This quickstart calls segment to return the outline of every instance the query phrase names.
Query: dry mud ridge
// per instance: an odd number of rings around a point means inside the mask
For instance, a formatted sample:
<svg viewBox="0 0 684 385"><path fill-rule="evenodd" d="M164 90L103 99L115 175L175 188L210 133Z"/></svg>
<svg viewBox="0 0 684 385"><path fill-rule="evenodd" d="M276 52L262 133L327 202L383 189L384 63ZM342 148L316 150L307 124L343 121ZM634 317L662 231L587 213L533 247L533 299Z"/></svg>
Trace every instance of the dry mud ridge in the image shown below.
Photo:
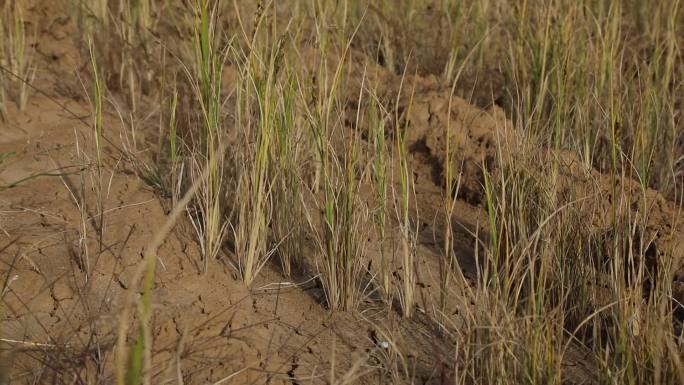
<svg viewBox="0 0 684 385"><path fill-rule="evenodd" d="M417 248L420 275L419 312L409 321L369 299L358 314L331 313L322 305L320 289L312 285L289 285L274 265L268 265L250 289L244 286L227 264L215 260L207 273L200 273L201 259L190 224L181 222L160 248L154 295L153 383L175 382L180 374L186 384L224 383L239 384L371 383L408 382L432 384L446 384L451 370L452 342L438 337L434 322L425 315L437 299L437 261L444 224L435 219L441 209L446 123L464 172L456 209L455 247L466 277L474 277L475 229L486 234L482 166L497 170L501 154L536 153L538 163L551 156L563 159L558 181L558 199L570 199L566 192L574 190L573 199L589 197L576 206L576 214L593 220L586 227L608 233L602 214L610 206L612 178L584 166L571 154L524 148L517 140L514 126L499 109L482 110L461 99L449 97L449 90L432 77L412 76L405 82L413 94L410 110L407 97L401 100L411 127L407 135L416 190L416 204L422 219ZM121 310L136 295L134 276L142 261L142 249L168 216L169 204L137 175L138 165L122 149L146 149L143 138L138 144L113 110L107 117L102 171L96 168L89 108L79 78L87 78L88 59L79 52L74 23L56 4L47 3L29 10L29 21L37 27L38 70L34 86L43 92L34 94L25 112L11 110L8 121L0 124L0 254L3 282L2 352L9 359L11 383L114 383L114 349ZM659 255L672 251L678 264L684 256L684 228L670 226L680 214L676 205L650 189L646 194L648 205L648 264L657 267ZM379 344L389 332L413 367L412 379L391 377L396 360ZM569 354L567 376L571 384L591 381L589 363L575 362ZM375 72L389 86L383 92L396 95L399 77L376 67ZM684 303L684 271L678 266L674 286L676 299ZM358 95L359 77L349 85L349 95ZM635 200L640 192L637 182L628 182ZM456 312L463 303L456 301L448 305ZM377 251L371 243L369 253ZM140 139L146 136L141 126Z"/></svg>

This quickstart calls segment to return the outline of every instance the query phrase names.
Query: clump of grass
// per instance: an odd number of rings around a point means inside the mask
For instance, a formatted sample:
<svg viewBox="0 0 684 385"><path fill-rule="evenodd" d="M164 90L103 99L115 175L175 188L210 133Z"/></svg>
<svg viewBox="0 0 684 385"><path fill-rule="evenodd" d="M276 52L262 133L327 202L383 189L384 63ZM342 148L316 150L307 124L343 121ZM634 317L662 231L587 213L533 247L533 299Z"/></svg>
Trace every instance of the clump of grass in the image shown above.
<svg viewBox="0 0 684 385"><path fill-rule="evenodd" d="M221 94L221 70L226 58L227 51L216 47L219 41L216 32L216 9L211 7L208 1L197 2L194 9L196 20L195 20L193 45L194 51L194 73L188 74L198 102L201 109L200 118L202 126L201 145L201 153L196 155L196 170L208 168L208 175L199 194L199 217L194 217L193 222L199 236L204 259L204 271L208 269L209 260L216 258L221 248L226 233L227 223L224 213L223 195L224 153L217 151L224 139L222 114L223 98Z"/></svg>
<svg viewBox="0 0 684 385"><path fill-rule="evenodd" d="M236 108L237 112L236 125L241 128L240 135L244 150L238 162L239 173L236 196L237 217L233 226L236 253L240 272L246 284L250 284L272 255L275 249L269 247L269 231L273 218L274 209L272 205L274 160L271 156L274 146L278 144L278 130L285 131L292 129L287 120L292 118L292 110L284 111L283 108L293 108L280 103L283 90L279 88L278 79L282 57L282 42L269 45L264 43L270 38L274 38L277 25L274 17L270 16L271 9L259 8L260 12L255 16L253 33L249 43L251 50L243 55L237 55L240 73L236 96ZM281 151L288 151L287 143Z"/></svg>
<svg viewBox="0 0 684 385"><path fill-rule="evenodd" d="M91 42L89 45L92 76L92 92L88 95L91 103L92 125L92 136L94 141L95 161L92 169L91 180L92 190L94 190L96 195L96 205L97 213L95 217L89 218L87 203L84 198L86 189L83 176L81 180L81 199L76 199L76 195L71 195L79 209L82 221L80 230L81 234L81 242L83 250L79 257L81 268L84 271L86 283L88 281L91 271L90 256L87 239L88 230L89 224L93 225L98 236L99 246L99 251L102 251L103 244L104 222L104 201L103 170L103 158L102 153L104 144L103 141L104 112L103 108L104 90L100 71Z"/></svg>
<svg viewBox="0 0 684 385"><path fill-rule="evenodd" d="M365 241L362 233L365 220L364 208L358 197L359 181L360 176L358 172L359 140L357 131L347 138L343 158L343 164L332 163L330 158L324 170L324 231L324 241L321 265L319 267L326 294L328 305L335 310L351 310L355 308L363 294L363 290L361 281L365 258L363 245Z"/></svg>
<svg viewBox="0 0 684 385"><path fill-rule="evenodd" d="M551 238L556 242L566 229L559 229L561 212L568 207L553 207L553 176L548 184L538 176L548 171L538 171L539 160L522 150L500 153L502 165L495 173L486 172L484 183L488 223L489 243L478 266L478 280L471 292L475 307L466 319L467 328L474 328L470 343L478 353L469 364L476 382L487 382L503 376L515 383L524 382L534 384L550 383L559 385L563 380L562 364L564 359L563 345L569 293L568 287L559 274L570 261L556 254L555 243L544 241Z"/></svg>
<svg viewBox="0 0 684 385"><path fill-rule="evenodd" d="M399 114L398 104L402 91L398 93L394 119L395 125L394 134L396 149L396 160L398 164L399 182L399 197L395 199L395 208L400 230L400 253L402 264L401 288L399 297L401 302L404 317L410 317L414 311L415 301L416 276L415 263L415 232L412 226L410 211L410 199L413 192L413 178L409 166L409 158L406 142L406 132L408 128L409 121ZM408 110L410 110L412 101L408 102ZM411 101L414 93L411 93Z"/></svg>
<svg viewBox="0 0 684 385"><path fill-rule="evenodd" d="M121 89L128 89L128 102L134 114L139 103L138 97L142 92L142 82L151 80L150 71L145 67L144 62L136 57L139 51L148 52L149 38L155 20L152 16L152 8L155 3L148 0L123 0L119 7L120 25L117 29L122 43L120 54L119 82Z"/></svg>
<svg viewBox="0 0 684 385"><path fill-rule="evenodd" d="M358 113L351 130L342 124L344 111L340 108L345 104L343 87L345 80L345 72L352 39L346 36L348 32L343 28L332 34L325 26L326 21L338 14L344 26L347 22L344 7L314 8L318 38L316 83L303 88L302 96L315 150L316 161L312 187L322 218L307 218L315 234L319 249L319 257L316 262L328 306L333 310L352 310L357 306L364 292L362 281L366 257L364 251L365 238L362 233L368 218L367 209L359 196L361 169L359 162L360 152L360 107L363 85L360 91Z"/></svg>
<svg viewBox="0 0 684 385"><path fill-rule="evenodd" d="M78 1L76 8L80 28L85 36L91 36L96 43L97 55L107 59L102 62L106 69L108 85L125 92L128 106L131 112L135 115L142 96L151 91L149 86L153 81L157 68L151 59L158 44L149 44L155 40L153 36L158 17L154 17L156 3L148 0L123 0L115 5L105 0Z"/></svg>
<svg viewBox="0 0 684 385"><path fill-rule="evenodd" d="M374 220L377 231L381 257L380 274L380 285L384 299L389 304L391 304L393 295L392 290L392 282L391 278L392 268L386 248L387 207L388 177L387 151L386 136L386 124L388 113L384 110L375 93L370 95L369 107L367 108L369 131L372 137L373 153L372 175L375 186L376 201L374 211Z"/></svg>
<svg viewBox="0 0 684 385"><path fill-rule="evenodd" d="M293 75L288 75L289 79L281 88L282 101L278 104L280 112L277 119L272 154L274 161L272 181L274 179L273 194L274 211L273 216L273 237L278 244L277 253L280 258L282 270L287 277L291 276L293 267L301 267L302 262L301 257L303 230L304 225L303 221L304 215L301 201L303 174L300 170L303 161L302 156L302 145L305 134L297 127L303 123L298 119L297 106L297 78Z"/></svg>
<svg viewBox="0 0 684 385"><path fill-rule="evenodd" d="M261 109L256 123L250 121L246 127L252 127L254 137L255 143L248 143L251 147L241 165L243 171L237 187L238 204L238 222L235 228L236 250L243 279L247 284L251 283L271 255L268 249L268 226L271 220L271 207L269 202L271 195L271 189L269 177L271 165L269 155L271 144L275 131L274 110L276 106L276 88L272 78L267 78L254 90L243 89L247 95L242 94L247 98L257 98ZM271 66L268 77L273 76L273 68ZM260 79L250 79L246 81L258 82ZM255 84L246 84L248 89ZM238 92L238 98L242 97Z"/></svg>
<svg viewBox="0 0 684 385"><path fill-rule="evenodd" d="M28 41L23 10L20 2L6 2L2 8L3 14L0 18L0 65L2 69L0 76L0 118L7 115L6 104L8 98L14 101L19 110L25 110L30 94L30 85L34 78L36 69L33 60L33 53Z"/></svg>

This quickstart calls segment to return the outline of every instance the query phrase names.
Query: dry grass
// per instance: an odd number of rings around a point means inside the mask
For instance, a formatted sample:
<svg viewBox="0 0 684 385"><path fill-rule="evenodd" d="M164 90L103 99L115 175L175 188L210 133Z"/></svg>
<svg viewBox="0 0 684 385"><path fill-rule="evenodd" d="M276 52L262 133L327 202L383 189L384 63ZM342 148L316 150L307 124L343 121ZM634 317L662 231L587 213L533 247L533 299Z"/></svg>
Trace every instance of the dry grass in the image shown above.
<svg viewBox="0 0 684 385"><path fill-rule="evenodd" d="M675 197L682 166L673 147L682 134L676 103L681 94L680 3L668 0L646 10L636 2L576 3L437 2L428 12L422 2L381 3L378 7L347 3L339 7L321 1L280 14L274 3L259 2L252 18L235 8L239 29L217 31L223 9L205 2L184 11L196 14L189 79L202 124L188 155L197 170L210 169L200 192L195 222L207 263L219 254L228 233L240 274L248 285L275 252L286 275L303 267L298 253L305 222L318 240L320 258L314 262L330 309L353 310L363 296L365 249L362 235L372 221L358 193L366 174L361 162L360 116L368 116L374 137L368 159L374 159L372 176L376 192L374 221L381 244L385 243L388 209L394 207L400 235L398 245L402 282L395 294L391 288L388 255L384 255L377 284L388 302L398 297L405 316L412 316L416 300L415 246L411 200L413 188L404 131L410 129L395 105L385 105L362 85L357 104L356 129L346 134L342 116L350 97L342 88L347 76L350 43L363 47L391 71L437 70L458 95L478 90L478 83L460 85L460 76L479 77L492 70L502 78L497 97L521 132L521 148L570 149L583 161L616 177L608 227L615 230L604 236L578 231L582 220L572 213L578 201L558 199L559 164L543 155L515 155L502 147L495 174L485 173L486 206L489 214L489 243L483 246L477 282L468 290L477 310L467 316L465 325L449 332L466 337L455 383L490 383L505 378L514 383L562 383L562 357L581 328L609 335L578 341L593 353L601 381L633 384L674 382L681 372L672 326L669 279L660 279L647 296L638 285L649 272L641 255L649 245L637 242L647 224L647 201L635 197L642 210L632 211L621 202L633 200L620 181L627 175L639 179L643 197L651 186ZM450 229L458 187L458 169L447 140L444 214ZM230 62L236 67L238 86L230 119L221 87L221 69ZM298 47L305 31L314 32L317 84L307 82L309 64ZM457 264L448 250L441 264L442 310L445 304ZM149 13L130 11L142 18L140 24L123 17L130 33L120 38L130 41L138 24L143 31L155 25ZM111 68L127 80L133 111L138 90L133 69L122 64L121 69ZM230 159L215 154L221 143L230 140L227 128L239 127ZM434 23L452 39L433 40L427 29ZM394 143L385 143L385 122L393 122ZM229 174L223 161L236 164L236 182L228 182ZM606 277L614 284L598 293L597 277ZM397 164L398 181L388 180L388 165ZM596 261L608 249L611 263ZM451 250L450 232L446 231L444 248ZM667 278L673 273L662 267L657 274ZM222 206L232 196L232 208ZM300 23L313 17L313 26ZM449 331L449 318L440 320ZM388 189L395 203L388 205ZM314 143L313 152L302 143Z"/></svg>
<svg viewBox="0 0 684 385"><path fill-rule="evenodd" d="M30 85L34 78L36 69L33 63L34 54L30 46L31 32L25 25L24 12L21 2L6 2L2 7L2 17L0 17L0 65L4 68L0 73L0 119L4 119L8 113L6 104L10 101L14 102L19 110L25 110L29 97Z"/></svg>
<svg viewBox="0 0 684 385"><path fill-rule="evenodd" d="M408 118L417 91L407 79L416 74L435 77L453 97L461 96L483 106L500 105L514 127L497 129L496 159L483 167L483 207L488 221L474 238L477 271L474 281L466 284L454 247L453 232L463 174L450 123L444 124L445 160L439 185L442 190L439 214L445 225L439 265L439 334L457 343L442 375L441 384L567 384L565 362L580 351L596 382L633 385L683 382L681 319L677 319L672 283L677 267L673 250L659 250L656 269L647 258L655 244L652 228L653 189L675 202L681 201L684 177L683 78L684 6L680 0L642 1L328 1L293 2L257 1L253 13L241 5L201 0L192 2L106 1L79 2L83 30L93 36L94 125L99 171L104 82L125 98L127 114L143 121L143 105L153 99L159 107L160 136L155 156L158 184L174 194L172 224L186 205L203 252L205 273L217 258L229 259L247 286L254 282L265 265L276 257L285 276L308 275L321 284L329 310L356 312L364 301L378 301L391 310L396 299L405 318L415 317L419 305L417 245L420 219L407 132L413 128ZM118 384L150 383L152 298L157 242L147 251L136 343L125 354L127 329L121 328L118 344ZM12 99L22 109L34 71L26 44L21 10L17 6L0 18L0 64L18 77L0 76L0 107ZM390 330L382 336L392 346L384 352L392 383L411 383L405 357ZM569 153L583 168L601 171L577 182L567 182ZM369 69L377 66L394 74L401 84L385 87ZM378 243L379 261L371 268L370 242ZM338 383L355 383L358 367ZM675 212L666 227L677 228L681 212ZM446 312L449 301L461 311L458 316ZM513 129L515 139L502 133Z"/></svg>

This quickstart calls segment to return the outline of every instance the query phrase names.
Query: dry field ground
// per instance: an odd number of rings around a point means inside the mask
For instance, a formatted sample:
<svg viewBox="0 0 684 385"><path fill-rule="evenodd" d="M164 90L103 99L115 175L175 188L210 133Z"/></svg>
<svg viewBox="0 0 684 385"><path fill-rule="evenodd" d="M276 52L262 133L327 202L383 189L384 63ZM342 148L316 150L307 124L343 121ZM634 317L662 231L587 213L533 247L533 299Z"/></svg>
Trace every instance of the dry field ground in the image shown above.
<svg viewBox="0 0 684 385"><path fill-rule="evenodd" d="M679 0L357 0L0 0L0 384L532 384L684 384L684 3Z"/></svg>

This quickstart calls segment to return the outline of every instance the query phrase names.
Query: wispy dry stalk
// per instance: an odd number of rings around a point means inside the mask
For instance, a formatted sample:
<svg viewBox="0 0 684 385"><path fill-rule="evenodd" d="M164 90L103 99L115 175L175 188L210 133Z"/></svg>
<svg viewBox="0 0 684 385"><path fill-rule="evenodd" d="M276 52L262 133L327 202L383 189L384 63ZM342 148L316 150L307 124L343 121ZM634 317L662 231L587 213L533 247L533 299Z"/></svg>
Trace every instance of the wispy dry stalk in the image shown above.
<svg viewBox="0 0 684 385"><path fill-rule="evenodd" d="M369 131L373 139L373 181L375 185L376 199L376 203L374 219L377 231L381 257L380 272L380 286L385 300L390 305L393 297L391 277L392 271L392 266L386 243L387 208L388 176L387 153L388 149L386 143L386 124L388 113L384 111L381 104L377 99L376 95L371 94L368 110L368 119Z"/></svg>
<svg viewBox="0 0 684 385"><path fill-rule="evenodd" d="M400 251L402 266L402 270L400 298L402 305L402 310L405 317L409 317L413 314L416 298L415 290L416 286L415 253L415 233L410 215L410 202L414 187L412 174L409 168L409 156L406 141L406 131L408 127L402 125L403 117L399 115L399 101L403 93L400 88L395 108L395 115L394 119L395 125L394 133L396 145L396 161L398 165L399 179L399 197L395 199L395 209L400 229ZM412 104L413 91L408 106L409 112Z"/></svg>
<svg viewBox="0 0 684 385"><path fill-rule="evenodd" d="M30 85L34 78L36 69L33 60L33 51L29 44L24 17L24 13L21 2L6 2L2 8L3 13L0 17L0 63L3 68L0 74L0 118L6 115L6 108L7 96L13 100L19 110L25 110L30 92Z"/></svg>

